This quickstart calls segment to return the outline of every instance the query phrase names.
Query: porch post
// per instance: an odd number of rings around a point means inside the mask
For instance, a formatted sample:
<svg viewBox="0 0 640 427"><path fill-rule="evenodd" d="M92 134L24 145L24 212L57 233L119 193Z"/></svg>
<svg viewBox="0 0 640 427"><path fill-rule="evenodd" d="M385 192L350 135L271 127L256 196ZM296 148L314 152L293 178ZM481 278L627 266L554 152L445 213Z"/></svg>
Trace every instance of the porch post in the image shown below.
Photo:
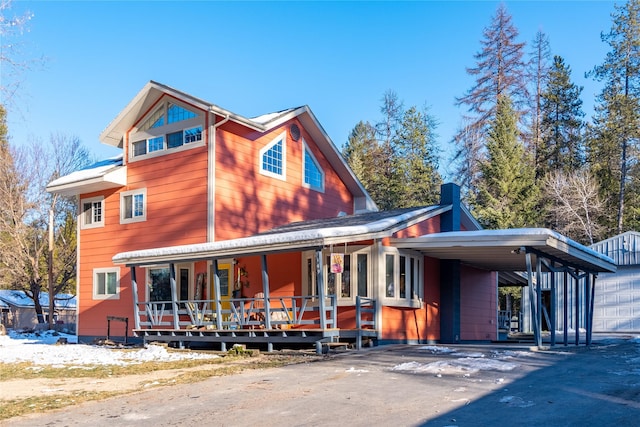
<svg viewBox="0 0 640 427"><path fill-rule="evenodd" d="M271 329L270 309L269 296L269 279L267 269L267 261L266 254L262 254L261 259L262 273L263 289L264 299L265 321L265 329ZM269 342L269 347L271 344Z"/></svg>
<svg viewBox="0 0 640 427"><path fill-rule="evenodd" d="M173 329L179 329L179 319L178 310L177 295L176 276L175 263L170 263L170 282L172 311L173 311Z"/></svg>
<svg viewBox="0 0 640 427"><path fill-rule="evenodd" d="M316 250L315 256L316 258L316 282L318 290L319 307L320 315L320 326L322 330L326 329L327 323L326 319L325 294L325 290L323 280L323 265L322 248Z"/></svg>
<svg viewBox="0 0 640 427"><path fill-rule="evenodd" d="M135 266L131 266L130 268L132 292L134 308L134 325L135 329L140 329L140 321L139 302L137 284Z"/></svg>
<svg viewBox="0 0 640 427"><path fill-rule="evenodd" d="M216 306L215 308L216 318L216 329L222 329L221 304L220 287L220 280L218 263L218 259L213 259L214 281L215 302Z"/></svg>

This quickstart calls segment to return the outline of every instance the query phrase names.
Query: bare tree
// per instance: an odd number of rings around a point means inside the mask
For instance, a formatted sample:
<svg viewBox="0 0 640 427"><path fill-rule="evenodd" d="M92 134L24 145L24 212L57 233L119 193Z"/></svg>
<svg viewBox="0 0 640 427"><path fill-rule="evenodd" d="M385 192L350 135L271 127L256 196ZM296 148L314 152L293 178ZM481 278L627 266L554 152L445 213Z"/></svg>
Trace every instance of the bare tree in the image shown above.
<svg viewBox="0 0 640 427"><path fill-rule="evenodd" d="M595 178L585 169L572 172L554 171L546 176L544 185L546 196L549 200L551 205L549 214L556 230L578 241L592 243L600 236L602 229L598 222L598 218L603 212L605 206L598 193L599 188Z"/></svg>
<svg viewBox="0 0 640 427"><path fill-rule="evenodd" d="M40 304L40 294L48 288L53 295L70 287L75 277L76 259L76 205L74 200L46 193L46 185L50 180L69 173L87 163L89 159L88 153L77 138L58 134L51 137L48 145L35 141L30 145L6 151L4 156L13 158L10 166L0 166L0 206L4 207L0 220L0 286L24 291L34 302L39 322L44 322L43 309ZM54 238L52 247L47 237L50 224L50 212L56 213L51 224Z"/></svg>

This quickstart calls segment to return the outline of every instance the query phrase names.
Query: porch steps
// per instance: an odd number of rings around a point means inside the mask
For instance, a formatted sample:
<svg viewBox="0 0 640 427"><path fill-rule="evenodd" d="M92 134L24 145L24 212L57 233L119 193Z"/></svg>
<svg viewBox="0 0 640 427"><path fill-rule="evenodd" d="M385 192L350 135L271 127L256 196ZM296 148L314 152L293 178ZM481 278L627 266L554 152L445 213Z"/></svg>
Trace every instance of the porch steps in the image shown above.
<svg viewBox="0 0 640 427"><path fill-rule="evenodd" d="M330 351L345 351L349 350L352 343L344 342L326 342L322 344L323 348L323 354L327 354Z"/></svg>

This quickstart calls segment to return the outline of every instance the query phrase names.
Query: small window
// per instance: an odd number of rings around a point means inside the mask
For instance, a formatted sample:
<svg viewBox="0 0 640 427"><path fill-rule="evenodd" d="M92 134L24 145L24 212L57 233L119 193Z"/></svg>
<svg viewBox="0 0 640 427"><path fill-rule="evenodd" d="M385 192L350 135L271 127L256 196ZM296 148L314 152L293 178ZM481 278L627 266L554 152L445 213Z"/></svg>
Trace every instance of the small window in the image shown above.
<svg viewBox="0 0 640 427"><path fill-rule="evenodd" d="M141 190L134 190L121 193L121 205L120 209L121 213L121 223L137 222L146 220L146 189Z"/></svg>
<svg viewBox="0 0 640 427"><path fill-rule="evenodd" d="M158 136L160 137L150 138L148 141L148 152L150 153L155 151L159 151L164 149L164 136Z"/></svg>
<svg viewBox="0 0 640 427"><path fill-rule="evenodd" d="M324 174L318 162L305 142L304 145L304 155L303 159L304 179L303 186L322 192L324 191Z"/></svg>
<svg viewBox="0 0 640 427"><path fill-rule="evenodd" d="M197 126L199 127L188 129L187 128L184 132L184 143L186 144L202 140L202 126Z"/></svg>
<svg viewBox="0 0 640 427"><path fill-rule="evenodd" d="M86 199L81 201L81 206L82 210L81 215L80 222L83 229L89 228L104 227L104 200L103 196L98 198Z"/></svg>
<svg viewBox="0 0 640 427"><path fill-rule="evenodd" d="M284 132L260 151L260 170L262 174L274 177L280 179L286 179L286 132Z"/></svg>
<svg viewBox="0 0 640 427"><path fill-rule="evenodd" d="M93 270L93 299L119 299L119 268L98 268Z"/></svg>
<svg viewBox="0 0 640 427"><path fill-rule="evenodd" d="M134 157L137 156L145 155L147 152L147 143L146 139L141 141L137 141L132 144L133 148L133 153Z"/></svg>

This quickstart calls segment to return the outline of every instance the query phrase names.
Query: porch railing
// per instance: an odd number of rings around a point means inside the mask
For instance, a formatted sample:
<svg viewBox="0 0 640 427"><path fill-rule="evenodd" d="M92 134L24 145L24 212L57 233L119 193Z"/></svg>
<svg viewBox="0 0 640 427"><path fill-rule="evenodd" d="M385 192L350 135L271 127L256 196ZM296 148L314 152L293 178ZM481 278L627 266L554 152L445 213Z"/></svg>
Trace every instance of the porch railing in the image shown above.
<svg viewBox="0 0 640 427"><path fill-rule="evenodd" d="M223 307L222 301L216 300L156 301L138 302L139 316L137 324L139 328L155 328L178 329L196 328L219 329L253 329L257 328L274 329L285 329L293 327L303 327L318 328L321 324L321 316L325 315L326 323L326 328L337 328L337 302L335 294L326 297L324 314L320 310L317 296L270 297L267 305L264 298L242 298L226 300Z"/></svg>

